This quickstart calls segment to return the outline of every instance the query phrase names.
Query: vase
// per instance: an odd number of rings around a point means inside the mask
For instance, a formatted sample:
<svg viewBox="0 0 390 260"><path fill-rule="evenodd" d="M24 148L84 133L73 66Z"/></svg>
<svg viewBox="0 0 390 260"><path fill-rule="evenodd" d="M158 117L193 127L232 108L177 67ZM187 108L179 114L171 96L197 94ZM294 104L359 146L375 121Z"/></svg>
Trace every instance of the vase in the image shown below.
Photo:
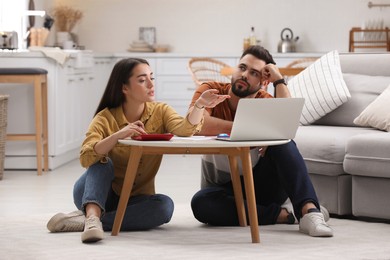
<svg viewBox="0 0 390 260"><path fill-rule="evenodd" d="M71 36L69 32L57 32L56 35L56 46L61 47L63 46L64 42L72 40L71 37Z"/></svg>

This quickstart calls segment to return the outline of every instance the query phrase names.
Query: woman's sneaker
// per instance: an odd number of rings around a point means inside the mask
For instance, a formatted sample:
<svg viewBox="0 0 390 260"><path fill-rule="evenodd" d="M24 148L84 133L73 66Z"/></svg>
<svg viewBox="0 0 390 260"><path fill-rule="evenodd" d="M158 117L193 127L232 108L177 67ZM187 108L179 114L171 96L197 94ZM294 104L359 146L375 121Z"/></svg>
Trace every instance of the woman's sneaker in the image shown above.
<svg viewBox="0 0 390 260"><path fill-rule="evenodd" d="M99 217L93 216L89 216L85 221L85 225L84 230L81 236L81 239L83 243L87 243L96 242L103 239L104 233L102 226L102 224Z"/></svg>
<svg viewBox="0 0 390 260"><path fill-rule="evenodd" d="M55 215L51 218L47 224L47 227L50 232L82 232L84 228L85 218L84 214L82 211L78 210L67 214L63 213L59 213Z"/></svg>

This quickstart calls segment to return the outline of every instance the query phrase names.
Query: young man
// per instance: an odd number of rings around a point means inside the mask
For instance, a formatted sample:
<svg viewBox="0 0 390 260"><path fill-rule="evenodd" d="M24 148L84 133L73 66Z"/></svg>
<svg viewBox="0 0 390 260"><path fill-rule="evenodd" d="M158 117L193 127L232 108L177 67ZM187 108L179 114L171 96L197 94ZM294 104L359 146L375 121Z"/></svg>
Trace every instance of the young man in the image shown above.
<svg viewBox="0 0 390 260"><path fill-rule="evenodd" d="M300 231L311 236L320 237L333 237L333 231L325 221L329 216L325 208L320 207L316 194L310 179L303 159L297 148L295 143L292 141L283 145L257 148L251 150L256 201L259 224L263 225L280 223L293 224L298 220ZM195 102L204 91L211 89L217 89L221 95L230 95L230 98L212 108L203 108L205 116L203 128L199 134L204 135L216 135L222 133L230 133L239 99L244 98L274 98L262 89L272 82L275 88L275 97L282 98L289 98L290 94L285 82L269 52L261 46L252 46L245 50L241 57L238 65L233 74L231 83L205 82L194 93L191 106L195 106ZM209 155L202 157L202 189L195 194L192 200L191 205L195 218L202 222L210 225L227 226L239 225L227 158L222 156ZM288 202L288 198L292 201L293 210Z"/></svg>

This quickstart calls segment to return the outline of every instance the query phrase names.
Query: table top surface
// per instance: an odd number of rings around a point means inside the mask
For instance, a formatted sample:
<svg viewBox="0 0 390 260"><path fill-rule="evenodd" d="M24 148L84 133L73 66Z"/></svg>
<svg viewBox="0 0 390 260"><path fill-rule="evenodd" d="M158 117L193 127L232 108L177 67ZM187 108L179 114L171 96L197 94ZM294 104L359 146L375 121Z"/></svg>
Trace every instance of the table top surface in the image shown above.
<svg viewBox="0 0 390 260"><path fill-rule="evenodd" d="M279 145L287 143L291 140L289 139L278 140L256 141L230 141L216 140L216 136L202 136L184 137L180 137L174 136L171 140L167 141L141 141L129 139L123 139L119 140L120 143L128 145L136 146L159 147L176 147L180 148L185 147L213 148L220 147L247 147L264 146Z"/></svg>

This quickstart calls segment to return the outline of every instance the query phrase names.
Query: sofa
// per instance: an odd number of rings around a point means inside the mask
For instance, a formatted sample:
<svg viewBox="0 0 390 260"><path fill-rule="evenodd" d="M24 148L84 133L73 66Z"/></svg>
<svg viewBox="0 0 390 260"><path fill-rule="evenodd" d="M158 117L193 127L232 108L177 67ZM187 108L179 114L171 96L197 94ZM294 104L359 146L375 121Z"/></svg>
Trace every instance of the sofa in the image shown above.
<svg viewBox="0 0 390 260"><path fill-rule="evenodd" d="M385 130L378 129L376 125L357 123L356 118L366 111L373 102L386 90L390 93L390 53L341 53L339 57L342 76L350 93L350 98L344 103L310 124L300 125L294 139L305 161L310 176L317 193L320 203L326 207L332 215L357 218L370 218L382 220L390 220L390 134L388 121L379 118L381 124L385 123ZM377 109L382 111L384 117L390 118L390 99L387 94L387 111L382 103Z"/></svg>

